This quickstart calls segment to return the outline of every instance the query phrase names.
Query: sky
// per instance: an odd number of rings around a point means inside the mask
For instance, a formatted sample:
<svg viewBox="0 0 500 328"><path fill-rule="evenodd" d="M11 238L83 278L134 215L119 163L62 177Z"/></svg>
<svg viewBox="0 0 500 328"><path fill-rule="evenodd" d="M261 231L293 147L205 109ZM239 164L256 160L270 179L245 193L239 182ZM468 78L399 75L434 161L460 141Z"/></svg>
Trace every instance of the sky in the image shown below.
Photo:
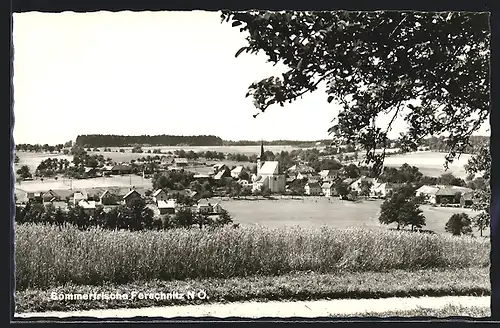
<svg viewBox="0 0 500 328"><path fill-rule="evenodd" d="M15 143L57 144L72 140L81 134L157 135L216 135L226 140L310 140L329 139L328 130L339 109L337 105L326 101L327 95L319 90L283 107L273 106L254 119L252 115L257 113L251 98L245 98L249 84L283 72L284 66L268 64L264 55L243 54L235 58L236 51L246 44L245 35L228 23L222 24L219 12L195 11L171 12L15 13L13 17L14 71L13 75L15 123L13 133ZM399 124L393 135L404 130L404 124Z"/></svg>

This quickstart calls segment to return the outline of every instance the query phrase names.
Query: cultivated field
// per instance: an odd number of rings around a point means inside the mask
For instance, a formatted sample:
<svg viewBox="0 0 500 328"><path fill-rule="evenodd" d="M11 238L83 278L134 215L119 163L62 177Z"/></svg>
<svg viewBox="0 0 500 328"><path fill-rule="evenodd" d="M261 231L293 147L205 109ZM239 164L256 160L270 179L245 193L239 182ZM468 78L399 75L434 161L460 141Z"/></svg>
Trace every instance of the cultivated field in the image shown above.
<svg viewBox="0 0 500 328"><path fill-rule="evenodd" d="M189 229L132 232L126 231L112 231L93 228L83 231L71 226L62 227L32 224L15 224L15 245L16 289L45 288L72 283L80 285L93 285L105 282L123 284L136 281L167 280L244 277L265 275L273 276L296 272L338 273L357 272L385 272L389 270L406 270L466 268L486 268L490 263L490 239L420 234L405 232L368 230L364 229L304 228L300 227L272 229L261 227L227 227L213 230Z"/></svg>
<svg viewBox="0 0 500 328"><path fill-rule="evenodd" d="M417 152L403 155L395 155L387 157L383 163L387 166L398 167L405 163L418 167L421 172L425 175L438 177L444 173L451 173L460 178L465 178L467 175L464 168L471 156L470 154L462 154L459 159L455 159L453 163L449 165L448 171L445 171L443 166L445 162L446 153L430 152Z"/></svg>
<svg viewBox="0 0 500 328"><path fill-rule="evenodd" d="M45 179L42 181L38 179L30 181L16 182L16 189L26 192L30 192L54 190L85 189L115 187L124 187L133 186L138 188L143 187L151 188L152 184L150 179L145 179L141 176L133 175L127 176L116 176L87 179L75 179L71 180L64 178L59 178L58 180L52 179Z"/></svg>
<svg viewBox="0 0 500 328"><path fill-rule="evenodd" d="M39 153L29 152L23 152L19 151L14 153L19 157L19 163L14 164L14 173L23 165L27 165L32 173L34 173L39 164L44 160L48 158L66 159L69 161L73 161L73 156L69 155L59 154Z"/></svg>
<svg viewBox="0 0 500 328"><path fill-rule="evenodd" d="M387 229L387 225L381 225L378 220L382 200L363 200L355 203L348 201L342 201L337 198L317 197L304 197L300 199L254 200L233 200L214 198L212 202L218 202L229 212L236 222L245 225L261 225L271 228L277 228L285 226L318 227L327 226L337 228L347 228L352 227L378 229ZM472 216L476 214L471 209L435 207L423 205L422 209L425 215L427 225L423 228L438 233L445 233L444 227L450 216L456 213L466 213ZM489 229L482 233L488 235Z"/></svg>

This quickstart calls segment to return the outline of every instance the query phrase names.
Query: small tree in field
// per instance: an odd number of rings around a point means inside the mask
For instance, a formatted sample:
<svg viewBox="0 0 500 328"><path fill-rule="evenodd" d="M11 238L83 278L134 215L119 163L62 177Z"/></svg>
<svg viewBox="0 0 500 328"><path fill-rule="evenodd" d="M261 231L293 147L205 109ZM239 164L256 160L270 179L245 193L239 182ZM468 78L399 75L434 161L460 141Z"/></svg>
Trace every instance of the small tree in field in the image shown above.
<svg viewBox="0 0 500 328"><path fill-rule="evenodd" d="M419 207L423 199L414 195L415 191L413 187L409 186L403 186L394 191L390 197L386 200L385 200L381 206L381 212L379 218L380 223L387 224L397 223L397 229L399 230L404 227L409 225L413 231L416 228L422 228L426 223L422 211Z"/></svg>
<svg viewBox="0 0 500 328"><path fill-rule="evenodd" d="M20 169L18 169L16 173L18 174L20 178L24 180L24 179L31 178L32 176L30 169L27 165L22 165Z"/></svg>
<svg viewBox="0 0 500 328"><path fill-rule="evenodd" d="M457 213L452 215L448 221L445 226L445 231L450 233L455 236L466 235L472 235L471 221L469 217L466 213Z"/></svg>
<svg viewBox="0 0 500 328"><path fill-rule="evenodd" d="M366 197L370 196L372 185L373 187L373 183L371 181L363 180L360 184L360 195Z"/></svg>
<svg viewBox="0 0 500 328"><path fill-rule="evenodd" d="M481 238L483 235L483 231L489 227L490 223L490 218L489 214L485 212L481 212L481 213L477 215L472 218L473 224L473 226L477 228L480 233Z"/></svg>

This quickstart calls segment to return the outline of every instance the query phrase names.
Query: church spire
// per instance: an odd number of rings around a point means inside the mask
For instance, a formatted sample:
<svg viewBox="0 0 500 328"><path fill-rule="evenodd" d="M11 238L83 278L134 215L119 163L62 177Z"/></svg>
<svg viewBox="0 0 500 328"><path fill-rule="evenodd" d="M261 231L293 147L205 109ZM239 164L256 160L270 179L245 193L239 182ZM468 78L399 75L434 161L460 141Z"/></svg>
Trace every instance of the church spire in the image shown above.
<svg viewBox="0 0 500 328"><path fill-rule="evenodd" d="M261 140L261 149L259 158L261 161L265 161L265 156L264 147L263 140Z"/></svg>

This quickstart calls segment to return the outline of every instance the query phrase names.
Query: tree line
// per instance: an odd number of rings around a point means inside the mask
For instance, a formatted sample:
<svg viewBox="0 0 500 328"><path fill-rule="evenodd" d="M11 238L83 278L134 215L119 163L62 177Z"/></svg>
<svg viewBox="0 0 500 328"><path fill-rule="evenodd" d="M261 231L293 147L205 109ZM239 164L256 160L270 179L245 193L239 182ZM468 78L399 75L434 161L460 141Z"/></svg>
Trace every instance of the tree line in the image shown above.
<svg viewBox="0 0 500 328"><path fill-rule="evenodd" d="M210 216L203 214L194 212L189 208L184 208L178 211L174 214L167 214L155 216L153 210L145 205L145 203L139 201L129 207L124 205L119 205L106 212L102 206L97 206L94 214L90 215L81 207L77 205L73 206L69 205L67 212L50 204L48 205L28 203L25 207L16 206L15 222L20 224L29 223L39 223L59 225L70 224L76 226L80 229L86 229L92 227L99 227L112 230L119 229L123 229L133 231L148 230L153 229L159 230L179 228L203 227L218 227L234 223L227 210L223 210L216 216Z"/></svg>
<svg viewBox="0 0 500 328"><path fill-rule="evenodd" d="M219 137L211 135L186 136L164 135L143 135L137 136L115 135L105 135L96 134L92 135L79 135L76 139L76 144L85 147L128 147L137 145L166 146L176 146L180 145L195 146L219 146L223 145L223 140Z"/></svg>

